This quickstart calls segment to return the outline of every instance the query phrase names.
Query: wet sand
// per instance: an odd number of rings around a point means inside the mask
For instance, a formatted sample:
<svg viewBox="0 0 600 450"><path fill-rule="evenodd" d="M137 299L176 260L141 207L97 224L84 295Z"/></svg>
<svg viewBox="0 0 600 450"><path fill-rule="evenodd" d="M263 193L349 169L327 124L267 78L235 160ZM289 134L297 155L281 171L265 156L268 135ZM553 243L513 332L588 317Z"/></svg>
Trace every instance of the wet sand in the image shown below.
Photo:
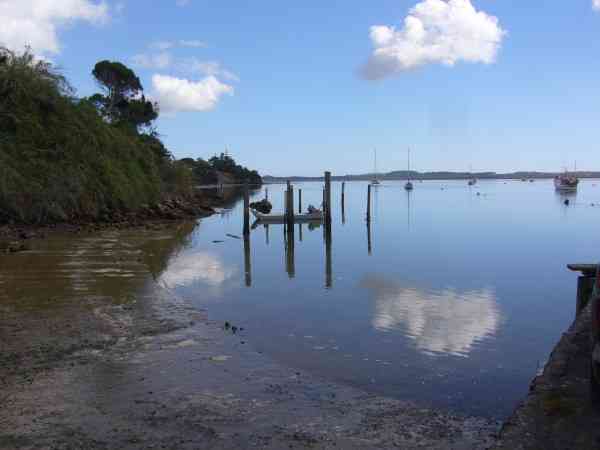
<svg viewBox="0 0 600 450"><path fill-rule="evenodd" d="M161 230L106 230L81 236L59 235L32 242L30 251L0 256L0 414L0 449L144 449L337 448L352 449L379 448L488 449L493 443L498 424L482 418L462 416L395 399L379 397L345 385L335 384L276 362L255 350L244 329L236 331L210 320L210 311L200 311L192 306L191 299L179 298L157 282L170 257L184 246L195 225L189 222Z"/></svg>

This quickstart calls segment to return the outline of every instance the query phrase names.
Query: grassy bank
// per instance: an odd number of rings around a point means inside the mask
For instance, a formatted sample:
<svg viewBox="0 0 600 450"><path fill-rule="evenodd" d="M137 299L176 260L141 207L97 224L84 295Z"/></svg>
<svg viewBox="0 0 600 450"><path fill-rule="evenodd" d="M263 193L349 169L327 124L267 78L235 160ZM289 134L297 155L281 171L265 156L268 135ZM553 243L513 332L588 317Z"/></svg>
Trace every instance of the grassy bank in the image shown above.
<svg viewBox="0 0 600 450"><path fill-rule="evenodd" d="M198 171L191 170L189 162L176 161L160 140L151 123L159 112L150 102L136 100L133 96L121 98L119 117L109 116L105 104L99 105L99 95L88 98L77 98L68 82L49 63L38 61L29 53L17 54L0 49L0 223L26 223L39 224L80 220L99 220L117 213L138 211L167 199L192 197L194 185L198 183ZM141 120L133 116L140 104L145 115ZM208 163L204 171L208 174L217 170ZM153 114L148 118L148 108Z"/></svg>

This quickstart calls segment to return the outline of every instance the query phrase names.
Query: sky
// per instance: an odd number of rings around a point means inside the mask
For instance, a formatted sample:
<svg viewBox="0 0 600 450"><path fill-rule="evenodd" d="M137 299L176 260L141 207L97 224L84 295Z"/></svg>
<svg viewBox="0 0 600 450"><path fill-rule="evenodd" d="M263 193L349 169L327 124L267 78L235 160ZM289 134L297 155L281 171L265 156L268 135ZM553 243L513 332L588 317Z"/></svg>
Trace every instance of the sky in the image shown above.
<svg viewBox="0 0 600 450"><path fill-rule="evenodd" d="M534 2L501 0L305 0L301 2L203 0L0 0L0 45L19 51L28 44L38 56L57 64L82 97L98 91L90 73L95 63L104 59L122 61L141 77L146 96L160 103L161 114L156 127L175 157L206 158L226 150L239 162L268 175L318 175L327 169L338 175L372 171L373 151L377 149L379 172L406 169L407 150L410 146L412 170L498 171L531 170L558 171L566 167L600 171L599 131L600 117L600 0L539 0Z"/></svg>

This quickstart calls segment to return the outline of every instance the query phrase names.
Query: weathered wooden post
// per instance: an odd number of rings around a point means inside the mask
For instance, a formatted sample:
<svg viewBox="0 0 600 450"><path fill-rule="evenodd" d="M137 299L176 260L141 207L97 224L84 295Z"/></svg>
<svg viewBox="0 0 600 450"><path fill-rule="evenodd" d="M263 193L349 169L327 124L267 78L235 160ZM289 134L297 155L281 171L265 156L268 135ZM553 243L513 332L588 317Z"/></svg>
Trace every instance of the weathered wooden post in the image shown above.
<svg viewBox="0 0 600 450"><path fill-rule="evenodd" d="M298 213L301 214L302 214L302 189L299 189L298 192Z"/></svg>
<svg viewBox="0 0 600 450"><path fill-rule="evenodd" d="M345 182L342 182L341 204L342 220L342 224L345 224Z"/></svg>
<svg viewBox="0 0 600 450"><path fill-rule="evenodd" d="M582 310L587 306L591 297L597 273L598 267L596 264L568 264L567 267L572 271L582 273L578 278L576 304L576 315L579 315Z"/></svg>
<svg viewBox="0 0 600 450"><path fill-rule="evenodd" d="M595 276L591 276L584 274L578 277L577 291L576 310L576 314L579 315L582 310L586 307L591 297L595 280Z"/></svg>
<svg viewBox="0 0 600 450"><path fill-rule="evenodd" d="M367 207L366 218L367 222L370 222L371 220L371 186L369 183L368 187L367 200Z"/></svg>
<svg viewBox="0 0 600 450"><path fill-rule="evenodd" d="M247 182L244 185L244 219L243 232L244 236L246 236L250 234L250 226L249 199L249 190Z"/></svg>
<svg viewBox="0 0 600 450"><path fill-rule="evenodd" d="M325 206L326 204L325 213L325 222L326 226L331 226L331 172L327 171L325 173Z"/></svg>
<svg viewBox="0 0 600 450"><path fill-rule="evenodd" d="M268 187L265 187L265 200L267 200L268 202L269 198L269 194Z"/></svg>
<svg viewBox="0 0 600 450"><path fill-rule="evenodd" d="M251 261L250 234L244 234L244 259L245 281L245 285L250 288L252 284Z"/></svg>
<svg viewBox="0 0 600 450"><path fill-rule="evenodd" d="M287 200L287 204L286 219L288 229L293 228L294 220L294 205L293 186L288 182Z"/></svg>

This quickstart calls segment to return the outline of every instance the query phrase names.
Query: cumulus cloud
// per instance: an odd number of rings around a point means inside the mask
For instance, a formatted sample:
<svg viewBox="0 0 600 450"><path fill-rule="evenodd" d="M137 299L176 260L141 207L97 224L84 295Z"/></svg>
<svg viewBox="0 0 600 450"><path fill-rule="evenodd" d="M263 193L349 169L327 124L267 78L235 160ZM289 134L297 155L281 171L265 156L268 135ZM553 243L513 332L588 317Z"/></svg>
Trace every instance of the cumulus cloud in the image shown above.
<svg viewBox="0 0 600 450"><path fill-rule="evenodd" d="M208 76L198 81L194 81L165 75L155 74L152 78L153 93L152 97L158 102L161 110L167 113L202 111L206 111L215 107L224 94L233 95L234 91L233 87L227 84L220 82L215 76Z"/></svg>
<svg viewBox="0 0 600 450"><path fill-rule="evenodd" d="M440 64L452 66L460 61L489 64L494 63L506 32L500 26L497 18L475 8L469 0L423 0L412 8L404 21L403 27L397 30L394 26L379 25L371 27L370 38L375 50L362 70L362 75L368 79L380 79L428 64Z"/></svg>
<svg viewBox="0 0 600 450"><path fill-rule="evenodd" d="M599 11L600 11L600 0L592 0L592 6L594 10Z"/></svg>
<svg viewBox="0 0 600 450"><path fill-rule="evenodd" d="M109 15L107 3L87 0L0 0L0 44L14 50L21 50L26 46L30 46L34 52L40 56L59 53L61 48L57 31L62 27L78 21L82 21L97 24L106 21Z"/></svg>

